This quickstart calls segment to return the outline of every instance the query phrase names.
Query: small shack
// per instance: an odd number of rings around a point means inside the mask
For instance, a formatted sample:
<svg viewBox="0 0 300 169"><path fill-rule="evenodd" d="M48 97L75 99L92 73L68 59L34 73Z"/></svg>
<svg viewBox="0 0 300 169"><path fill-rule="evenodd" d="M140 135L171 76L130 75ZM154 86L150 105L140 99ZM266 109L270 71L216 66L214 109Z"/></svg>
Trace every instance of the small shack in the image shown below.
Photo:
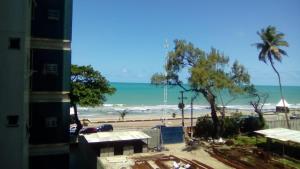
<svg viewBox="0 0 300 169"><path fill-rule="evenodd" d="M122 131L120 132L101 132L84 135L83 136L88 144L92 147L97 156L104 156L125 155L129 155L135 153L139 153L146 152L147 150L148 139L151 138L151 137L144 133L140 131Z"/></svg>
<svg viewBox="0 0 300 169"><path fill-rule="evenodd" d="M262 135L267 138L273 139L279 141L286 143L289 143L300 144L300 131L293 130L284 128L271 128L273 129L269 129L259 130L255 131L255 133Z"/></svg>
<svg viewBox="0 0 300 169"><path fill-rule="evenodd" d="M254 132L257 134L263 136L267 138L267 145L268 149L283 155L286 155L295 158L299 159L300 157L299 153L300 151L299 144L300 146L300 131L283 128L273 128L271 129L258 130ZM277 148L280 147L281 145L281 148Z"/></svg>
<svg viewBox="0 0 300 169"><path fill-rule="evenodd" d="M289 107L288 109L289 105L288 103L285 99L281 99L276 106L276 112L287 112L285 111L289 112Z"/></svg>

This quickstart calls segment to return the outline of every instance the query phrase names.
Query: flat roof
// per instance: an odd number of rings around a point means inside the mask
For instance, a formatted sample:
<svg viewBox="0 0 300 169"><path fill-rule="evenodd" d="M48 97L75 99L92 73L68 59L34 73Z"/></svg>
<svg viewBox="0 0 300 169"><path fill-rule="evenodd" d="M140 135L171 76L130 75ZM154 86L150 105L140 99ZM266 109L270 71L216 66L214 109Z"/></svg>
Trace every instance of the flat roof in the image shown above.
<svg viewBox="0 0 300 169"><path fill-rule="evenodd" d="M119 132L100 132L83 135L89 144L90 143L94 143L109 142L119 141L138 140L147 139L152 138L143 132L139 131L121 131Z"/></svg>
<svg viewBox="0 0 300 169"><path fill-rule="evenodd" d="M255 131L255 133L257 133L265 136L265 137L274 139L285 142L291 142L300 144L300 131L293 130L284 128L271 128L273 129L268 129Z"/></svg>

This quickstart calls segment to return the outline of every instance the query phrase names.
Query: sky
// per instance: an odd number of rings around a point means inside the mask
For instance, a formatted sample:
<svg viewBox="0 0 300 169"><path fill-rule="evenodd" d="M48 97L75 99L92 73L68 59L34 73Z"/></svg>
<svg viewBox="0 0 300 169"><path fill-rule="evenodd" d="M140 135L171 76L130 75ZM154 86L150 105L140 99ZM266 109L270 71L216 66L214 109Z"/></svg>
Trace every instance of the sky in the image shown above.
<svg viewBox="0 0 300 169"><path fill-rule="evenodd" d="M283 85L300 86L300 0L294 0L201 0L83 0L73 0L72 50L72 64L85 65L91 65L111 82L128 82L149 83L152 75L157 72L163 72L163 67L165 60L166 52L174 49L174 39L183 39L208 52L213 46L229 57L231 61L237 60L246 67L251 77L251 81L257 85L278 85L278 79L271 66L258 60L258 51L252 44L261 41L256 32L270 25L275 26L278 31L286 34L285 39L291 45L287 48L283 48L288 54L281 63L276 61L275 65L281 76ZM165 49L164 44L167 39L170 48ZM186 81L187 73L182 73L182 79Z"/></svg>

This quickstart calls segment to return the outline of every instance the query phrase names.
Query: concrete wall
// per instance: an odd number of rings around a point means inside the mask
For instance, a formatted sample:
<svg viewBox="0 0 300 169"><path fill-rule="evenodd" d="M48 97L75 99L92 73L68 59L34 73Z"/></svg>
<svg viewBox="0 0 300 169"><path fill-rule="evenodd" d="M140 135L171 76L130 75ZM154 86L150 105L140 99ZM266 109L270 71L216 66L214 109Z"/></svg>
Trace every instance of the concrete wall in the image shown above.
<svg viewBox="0 0 300 169"><path fill-rule="evenodd" d="M160 147L161 143L160 134L160 129L146 129L141 131L143 131L143 132L151 137L152 138L148 139L148 148L153 149L151 148Z"/></svg>
<svg viewBox="0 0 300 169"><path fill-rule="evenodd" d="M7 168L12 169L24 169L28 168L28 134L26 128L28 121L28 100L29 68L30 22L30 14L31 0L0 0L0 51L0 77L1 81L0 86L0 131L1 135L0 144L0 148L1 152L0 157L0 168L5 169ZM11 48L11 44L16 47L18 48ZM8 118L12 118L10 124Z"/></svg>

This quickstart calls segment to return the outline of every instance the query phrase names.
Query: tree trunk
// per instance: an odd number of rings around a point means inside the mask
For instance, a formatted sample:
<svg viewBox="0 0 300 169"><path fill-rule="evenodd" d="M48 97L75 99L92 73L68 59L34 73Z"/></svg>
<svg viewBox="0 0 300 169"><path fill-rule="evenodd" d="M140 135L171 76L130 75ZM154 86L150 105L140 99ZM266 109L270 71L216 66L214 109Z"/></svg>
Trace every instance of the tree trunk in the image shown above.
<svg viewBox="0 0 300 169"><path fill-rule="evenodd" d="M282 88L280 75L279 73L274 66L272 61L270 61L272 67L276 74L277 74L279 82L279 86L280 90L281 98L283 101L284 111L287 124L288 128L291 129L288 116L287 108L286 108L283 95Z"/></svg>
<svg viewBox="0 0 300 169"><path fill-rule="evenodd" d="M201 92L208 102L209 102L211 110L211 115L213 122L214 127L212 136L214 137L212 138L218 138L220 133L219 134L220 129L219 126L220 128L219 120L217 116L217 112L215 100L216 100L216 98L211 91L210 92L208 88L207 90L202 90Z"/></svg>
<svg viewBox="0 0 300 169"><path fill-rule="evenodd" d="M262 126L260 127L264 127L265 126L265 122L263 116L263 114L260 108L259 110L258 107L255 107L255 112L258 114L260 122L261 122Z"/></svg>
<svg viewBox="0 0 300 169"><path fill-rule="evenodd" d="M79 132L82 128L82 125L78 117L77 106L76 104L71 104L74 109L74 113L75 117L76 128L75 135L78 136Z"/></svg>
<svg viewBox="0 0 300 169"><path fill-rule="evenodd" d="M219 120L217 116L217 112L216 108L215 101L216 100L212 99L209 101L211 109L211 114L214 126L214 131L213 136L214 138L218 138L219 136Z"/></svg>

